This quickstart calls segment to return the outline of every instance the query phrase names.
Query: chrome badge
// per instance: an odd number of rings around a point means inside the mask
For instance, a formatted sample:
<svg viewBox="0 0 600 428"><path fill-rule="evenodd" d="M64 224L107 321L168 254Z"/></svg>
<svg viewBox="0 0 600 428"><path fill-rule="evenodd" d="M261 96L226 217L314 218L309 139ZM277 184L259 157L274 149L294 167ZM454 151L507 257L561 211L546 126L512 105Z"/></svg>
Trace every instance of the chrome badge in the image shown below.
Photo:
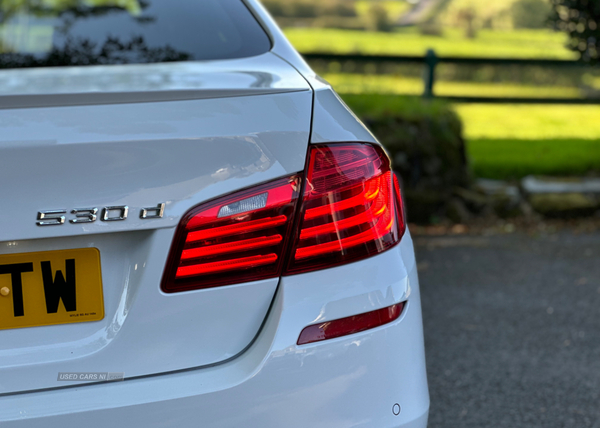
<svg viewBox="0 0 600 428"><path fill-rule="evenodd" d="M129 206L108 206L101 209L97 208L80 208L68 210L47 210L38 212L36 225L41 226L51 226L62 225L67 222L67 215L70 215L68 222L72 224L93 223L99 220L105 222L123 221L127 219L130 212ZM146 220L164 218L165 203L159 203L157 206L141 208L139 215L140 219Z"/></svg>

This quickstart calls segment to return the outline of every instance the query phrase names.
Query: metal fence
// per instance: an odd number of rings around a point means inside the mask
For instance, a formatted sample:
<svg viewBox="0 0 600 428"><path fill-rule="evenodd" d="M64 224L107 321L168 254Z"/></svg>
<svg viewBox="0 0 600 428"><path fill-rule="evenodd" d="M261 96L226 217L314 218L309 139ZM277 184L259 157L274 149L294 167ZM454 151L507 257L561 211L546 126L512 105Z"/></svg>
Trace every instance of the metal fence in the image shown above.
<svg viewBox="0 0 600 428"><path fill-rule="evenodd" d="M579 61L565 60L523 59L495 58L439 57L433 50L429 50L425 56L397 56L375 55L317 53L304 54L304 58L308 61L340 62L338 63L351 62L359 64L403 64L412 63L423 64L425 68L424 77L424 97L429 98L435 97L436 67L441 63L476 66L487 65L505 66L509 65L547 67L561 67L574 68L591 67ZM533 98L525 97L444 96L436 97L451 101L493 103L539 103L580 104L600 104L600 98L564 98L560 97L552 98L537 97Z"/></svg>

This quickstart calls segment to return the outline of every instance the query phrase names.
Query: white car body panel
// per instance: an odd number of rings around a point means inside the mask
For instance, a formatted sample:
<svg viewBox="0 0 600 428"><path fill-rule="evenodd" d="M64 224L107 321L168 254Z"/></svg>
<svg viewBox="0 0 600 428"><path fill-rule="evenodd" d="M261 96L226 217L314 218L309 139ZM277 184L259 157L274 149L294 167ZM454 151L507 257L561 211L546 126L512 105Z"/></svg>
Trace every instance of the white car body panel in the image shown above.
<svg viewBox="0 0 600 428"><path fill-rule="evenodd" d="M205 201L304 170L309 144L336 142L379 142L322 79L311 70L257 0L244 0L271 37L272 51L256 57L232 60L142 65L55 68L0 71L0 200L7 202L0 211L0 255L71 248L95 247L101 251L106 316L102 321L0 331L0 425L7 428L136 426L155 427L301 427L426 428L429 409L418 279L411 238L408 230L398 245L382 254L338 267L274 279L168 295L160 291L160 282L176 227L186 211ZM307 345L297 346L298 336L305 326L381 309L406 300L407 304L400 319L372 330ZM124 222L38 227L35 223L37 211L111 206L128 204L130 217ZM125 372L125 381L109 383L57 382L58 372ZM140 209L166 202L164 219L141 220Z"/></svg>
<svg viewBox="0 0 600 428"><path fill-rule="evenodd" d="M0 187L0 199L20 202L3 207L3 227L0 231L0 241L68 236L176 226L182 214L196 204L226 193L300 171L304 168L310 130L312 94L308 85L290 66L275 56L268 54L260 59L264 62L262 74L278 84L282 93L234 96L235 92L248 90L254 79L240 79L237 88L232 87L234 68L259 70L256 58L251 58L249 67L243 67L240 60L223 62L223 81L217 77L219 66L214 62L210 65L207 79L203 81L197 64L194 80L204 82L197 87L212 90L228 83L232 96L184 101L129 103L98 105L0 109L0 151L0 182L11 184ZM73 225L57 228L39 228L34 219L39 210L67 209L128 204L132 213L126 221L109 224ZM141 221L138 216L140 208L154 205L166 202L168 215L156 221ZM180 73L181 64L162 64L162 74L172 65L175 73ZM82 100L94 96L94 90L74 94ZM294 76L285 90L283 83L290 73ZM22 189L27 189L29 198L21 198ZM22 216L31 216L32 221L23 221ZM126 99L129 94L113 93ZM41 183L38 175L48 179Z"/></svg>
<svg viewBox="0 0 600 428"><path fill-rule="evenodd" d="M197 62L182 62L74 67L58 67L0 70L0 109L24 108L58 106L111 104L208 99L282 93L310 90L306 80L292 67L272 52L250 58Z"/></svg>
<svg viewBox="0 0 600 428"><path fill-rule="evenodd" d="M160 281L174 232L172 228L153 231L143 231L41 240L18 241L10 252L21 253L69 248L95 247L99 249L102 258L103 270L105 318L101 321L0 331L0 394L28 391L69 385L75 382L57 382L58 372L123 372L132 377L202 366L229 359L244 350L255 337L266 315L279 281L273 279L231 286L167 295L160 291ZM9 254L4 244L1 253Z"/></svg>
<svg viewBox="0 0 600 428"><path fill-rule="evenodd" d="M0 109L0 153L0 200L19 202L3 205L0 235L0 255L74 248L95 247L101 251L106 315L103 321L0 331L0 393L27 391L56 386L56 373L95 370L128 373L131 377L213 364L234 357L248 346L262 323L277 287L276 279L167 296L160 291L160 282L177 224L190 207L231 192L303 170L309 141L312 96L309 86L292 67L271 53L249 60L246 67L241 60L211 62L203 79L200 65L190 66L198 88L226 88L231 92L251 90L255 78L244 72L238 80L230 78L241 70L252 70L251 75L267 76L279 92L194 100L30 108ZM37 211L114 206L128 205L128 220L43 227L36 226ZM140 209L161 203L166 203L164 219L141 220ZM170 89L184 64L147 65L149 74L158 69L164 78L171 65L176 78L164 80ZM94 95L95 88L81 83L79 101ZM125 67L116 67L108 81L117 81ZM90 66L87 79L92 83L97 72ZM137 72L122 75L126 81ZM38 68L28 79L42 73ZM56 93L64 92L59 84ZM187 331L185 335L172 332Z"/></svg>
<svg viewBox="0 0 600 428"><path fill-rule="evenodd" d="M314 91L313 121L311 139L312 144L344 141L349 142L353 141L380 144L375 137L339 97L328 83L314 72L295 49L289 43L282 32L258 0L244 0L251 8L270 36L273 44L271 52L283 58L302 74Z"/></svg>
<svg viewBox="0 0 600 428"><path fill-rule="evenodd" d="M364 125L357 116L352 113L346 105L330 86L326 85L319 79L308 79L313 86L315 95L314 102L314 116L311 139L311 143L315 144L320 143L329 143L343 141L348 141L367 142L375 144L380 144L369 130Z"/></svg>
<svg viewBox="0 0 600 428"><path fill-rule="evenodd" d="M336 428L348 427L421 428L426 426L429 403L425 373L419 289L410 237L408 233L399 246L378 256L345 266L284 279L263 329L249 350L230 362L210 368L78 388L63 389L0 398L0 418L8 428L42 428L50 420L57 426L76 426L82 424L91 428L110 426L130 426L133 419L136 426L164 426L221 428L239 426L268 428L295 427ZM299 328L319 317L325 302L354 301L353 306L374 309L404 298L410 289L410 303L400 319L387 326L321 343L296 346ZM401 262L396 271L388 274L380 266ZM341 312L333 304L325 317L335 317ZM331 284L332 278L337 278L339 286L331 290L324 284ZM400 404L402 411L397 417L392 411L394 404ZM386 288L385 281L391 281L394 285ZM353 278L349 283L338 278ZM348 290L340 290L347 283ZM354 292L357 297L347 298Z"/></svg>

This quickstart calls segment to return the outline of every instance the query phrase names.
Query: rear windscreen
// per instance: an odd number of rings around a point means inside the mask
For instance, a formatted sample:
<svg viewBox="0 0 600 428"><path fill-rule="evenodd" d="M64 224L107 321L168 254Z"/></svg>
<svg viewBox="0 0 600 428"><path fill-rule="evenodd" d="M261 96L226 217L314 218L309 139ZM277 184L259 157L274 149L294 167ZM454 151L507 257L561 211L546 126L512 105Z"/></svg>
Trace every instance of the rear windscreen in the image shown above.
<svg viewBox="0 0 600 428"><path fill-rule="evenodd" d="M0 0L0 68L145 63L229 59L259 55L270 50L270 41L265 32L241 0Z"/></svg>

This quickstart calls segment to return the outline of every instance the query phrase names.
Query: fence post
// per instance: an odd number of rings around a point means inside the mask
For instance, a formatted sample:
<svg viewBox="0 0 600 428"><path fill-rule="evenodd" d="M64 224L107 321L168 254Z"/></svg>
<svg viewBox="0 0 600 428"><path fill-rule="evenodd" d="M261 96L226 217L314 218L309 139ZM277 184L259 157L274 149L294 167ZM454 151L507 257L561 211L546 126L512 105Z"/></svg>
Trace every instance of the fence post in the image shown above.
<svg viewBox="0 0 600 428"><path fill-rule="evenodd" d="M424 75L424 90L423 97L428 98L433 98L434 94L433 90L435 81L435 69L439 61L439 60L433 49L428 49L425 56L425 61L426 69Z"/></svg>

